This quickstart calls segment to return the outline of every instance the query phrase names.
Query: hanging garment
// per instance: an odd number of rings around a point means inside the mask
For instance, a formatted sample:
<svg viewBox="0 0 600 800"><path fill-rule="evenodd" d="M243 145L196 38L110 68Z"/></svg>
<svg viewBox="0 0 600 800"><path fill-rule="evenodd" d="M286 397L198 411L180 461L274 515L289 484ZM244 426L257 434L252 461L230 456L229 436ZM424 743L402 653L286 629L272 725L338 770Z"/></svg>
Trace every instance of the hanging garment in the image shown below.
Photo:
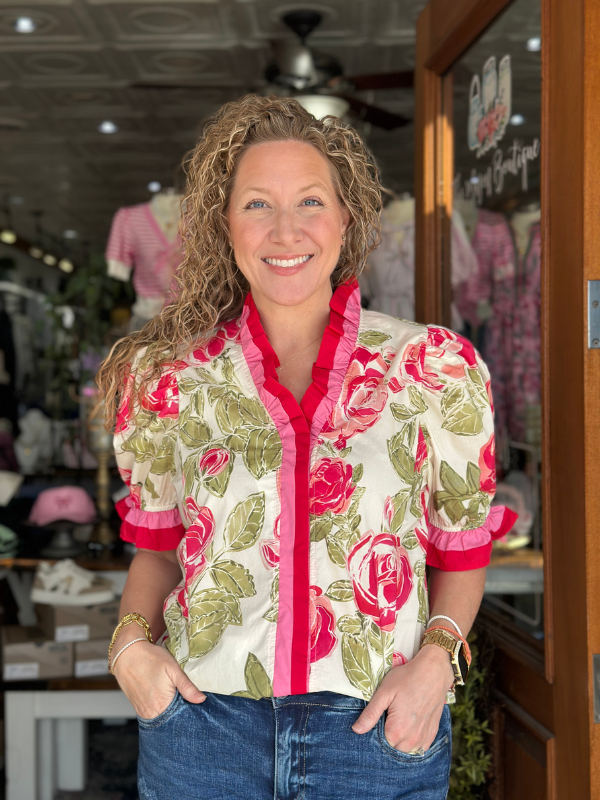
<svg viewBox="0 0 600 800"><path fill-rule="evenodd" d="M111 276L123 281L128 280L133 270L133 284L137 297L137 301L133 308L133 313L149 319L160 311L171 286L173 276L182 259L181 241L178 235L171 241L159 225L150 203L120 208L114 216L106 251L108 271Z"/></svg>
<svg viewBox="0 0 600 800"><path fill-rule="evenodd" d="M455 290L455 302L463 318L474 327L485 326L481 350L491 375L495 410L495 422L497 435L504 435L508 428L512 363L512 336L515 295L516 253L513 236L506 218L501 214L480 209L471 244L477 258L477 270Z"/></svg>
<svg viewBox="0 0 600 800"><path fill-rule="evenodd" d="M393 224L383 213L381 232L381 242L378 248L369 256L368 269L365 273L370 310L377 311L399 319L414 320L414 275L415 271L414 240L415 223L413 219L399 224Z"/></svg>

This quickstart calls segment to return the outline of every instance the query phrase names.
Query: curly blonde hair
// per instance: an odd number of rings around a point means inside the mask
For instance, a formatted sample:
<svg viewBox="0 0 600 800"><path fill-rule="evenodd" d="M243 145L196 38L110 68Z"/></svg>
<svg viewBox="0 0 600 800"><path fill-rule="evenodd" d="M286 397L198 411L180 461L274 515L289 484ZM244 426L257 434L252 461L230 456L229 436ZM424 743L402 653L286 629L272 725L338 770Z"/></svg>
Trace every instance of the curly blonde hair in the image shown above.
<svg viewBox="0 0 600 800"><path fill-rule="evenodd" d="M225 105L207 123L202 137L184 165L187 176L180 230L184 248L184 258L175 275L176 289L171 302L139 331L119 340L101 366L96 379L104 399L107 428L112 426L121 392L131 371L134 358L144 348L143 369L139 366L135 401L159 377L163 367L188 352L216 326L239 315L249 286L236 264L229 241L227 210L237 166L242 155L252 145L268 142L293 140L311 144L328 160L339 199L351 214L345 244L331 279L334 288L361 273L368 255L380 242L381 188L374 159L355 130L333 117L317 120L294 99L249 95Z"/></svg>

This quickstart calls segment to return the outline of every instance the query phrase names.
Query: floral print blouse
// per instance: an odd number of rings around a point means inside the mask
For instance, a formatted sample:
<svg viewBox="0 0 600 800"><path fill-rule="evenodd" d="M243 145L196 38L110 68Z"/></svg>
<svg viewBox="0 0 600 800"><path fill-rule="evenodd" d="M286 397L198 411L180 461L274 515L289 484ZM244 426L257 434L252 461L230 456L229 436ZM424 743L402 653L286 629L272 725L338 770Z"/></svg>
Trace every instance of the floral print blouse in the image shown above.
<svg viewBox="0 0 600 800"><path fill-rule="evenodd" d="M277 379L277 360L250 294L240 317L217 328L209 341L181 360L167 366L133 415L129 400L133 374L118 415L115 442L118 465L131 493L120 504L123 538L144 549L177 551L183 578L165 602L166 645L198 689L255 698L326 690L369 699L390 667L404 663L416 654L428 616L426 565L452 571L479 568L488 564L493 540L509 529L513 513L490 505L495 489L493 420L488 371L471 344L449 330L418 325L362 309L356 281L337 287L330 302L330 317L312 373L313 381L299 405Z"/></svg>

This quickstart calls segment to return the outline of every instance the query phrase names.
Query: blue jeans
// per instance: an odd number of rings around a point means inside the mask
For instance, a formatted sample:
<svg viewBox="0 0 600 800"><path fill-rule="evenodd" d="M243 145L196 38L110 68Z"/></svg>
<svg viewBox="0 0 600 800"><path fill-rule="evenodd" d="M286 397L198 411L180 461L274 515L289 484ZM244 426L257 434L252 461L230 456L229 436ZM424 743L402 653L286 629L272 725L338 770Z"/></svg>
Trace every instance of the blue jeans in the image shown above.
<svg viewBox="0 0 600 800"><path fill-rule="evenodd" d="M411 755L395 750L384 737L384 716L371 732L359 736L350 729L367 703L362 700L328 692L257 700L209 693L205 702L198 705L188 703L178 693L168 708L154 720L139 720L140 746L138 781L140 800L443 800L447 796L451 755L451 726L449 709L445 705L436 739L424 756Z"/></svg>

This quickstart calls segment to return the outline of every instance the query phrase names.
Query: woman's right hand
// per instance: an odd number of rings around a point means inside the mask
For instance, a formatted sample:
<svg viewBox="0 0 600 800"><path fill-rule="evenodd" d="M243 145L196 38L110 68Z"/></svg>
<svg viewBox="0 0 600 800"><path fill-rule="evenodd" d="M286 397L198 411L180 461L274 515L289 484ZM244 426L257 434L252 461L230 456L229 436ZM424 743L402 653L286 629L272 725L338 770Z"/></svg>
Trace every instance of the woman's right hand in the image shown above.
<svg viewBox="0 0 600 800"><path fill-rule="evenodd" d="M205 695L196 688L170 653L163 647L146 642L136 642L119 656L114 673L121 688L133 706L138 716L143 719L153 719L165 711L172 701L177 690L187 702L200 703L205 700ZM120 642L113 650L115 655L126 642Z"/></svg>

